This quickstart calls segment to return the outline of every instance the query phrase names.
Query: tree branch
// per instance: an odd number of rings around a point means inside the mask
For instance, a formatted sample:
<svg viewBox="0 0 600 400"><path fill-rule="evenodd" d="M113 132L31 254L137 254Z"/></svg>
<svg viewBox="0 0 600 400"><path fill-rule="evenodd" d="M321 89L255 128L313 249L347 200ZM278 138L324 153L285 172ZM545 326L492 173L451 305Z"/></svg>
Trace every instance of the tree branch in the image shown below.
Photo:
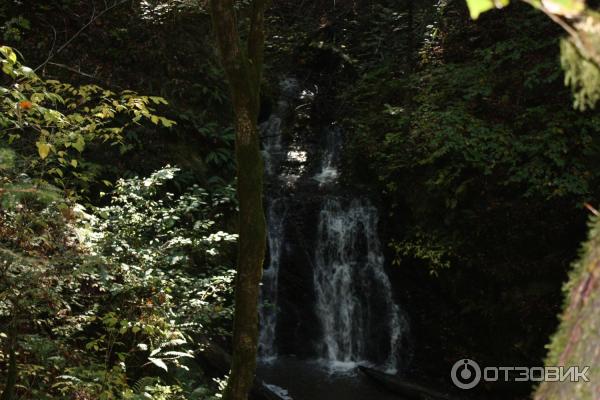
<svg viewBox="0 0 600 400"><path fill-rule="evenodd" d="M101 17L108 12L117 7L129 1L130 0L122 0L118 1L107 7L97 14L96 13L95 5L90 20L84 25L70 38L54 52L50 51L50 53L47 58L44 62L33 70L37 72L41 68L48 64L53 58L61 52L69 45L84 31L92 24Z"/></svg>
<svg viewBox="0 0 600 400"><path fill-rule="evenodd" d="M538 9L548 16L551 20L558 24L569 36L571 40L583 57L591 61L600 67L600 53L593 45L589 43L589 35L596 34L595 32L591 33L583 29L578 29L577 24L587 18L592 18L594 26L600 25L600 23L594 15L585 10L577 15L567 16L564 17L548 10L543 4L538 4L532 0L521 0L527 3Z"/></svg>
<svg viewBox="0 0 600 400"><path fill-rule="evenodd" d="M51 65L64 69L82 76L96 81L101 81L99 78L91 74L83 72L67 65L53 62L47 62L47 64Z"/></svg>

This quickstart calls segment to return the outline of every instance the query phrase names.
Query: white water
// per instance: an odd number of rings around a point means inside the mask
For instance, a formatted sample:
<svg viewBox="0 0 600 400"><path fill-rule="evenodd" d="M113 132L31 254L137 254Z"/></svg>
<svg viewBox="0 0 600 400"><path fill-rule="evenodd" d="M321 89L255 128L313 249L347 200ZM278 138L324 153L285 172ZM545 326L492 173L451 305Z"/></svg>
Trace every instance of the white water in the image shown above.
<svg viewBox="0 0 600 400"><path fill-rule="evenodd" d="M399 343L406 326L399 307L393 302L390 281L384 269L384 259L378 235L378 211L367 199L348 199L336 197L343 133L338 126L334 125L326 131L326 140L318 170L312 177L327 194L323 196L316 228L316 247L307 250L313 259L314 311L321 328L316 350L320 365L330 372L343 375L355 373L357 364L383 368L392 373L396 369ZM286 240L286 213L294 211L292 204L281 194L273 194L273 189L267 207L269 261L264 270L259 311L260 321L259 354L262 364L275 365L281 360L277 350L277 334L279 293L278 289L282 255ZM261 126L266 173L273 185L293 196L294 183L305 174L309 159L302 143L282 144L282 125L292 110L292 102L303 95L295 80L288 79L281 82L282 96L269 120Z"/></svg>
<svg viewBox="0 0 600 400"><path fill-rule="evenodd" d="M269 117L267 121L261 124L260 129L263 145L263 156L265 167L265 171L268 176L275 174L283 157L282 142L282 125L283 121L289 113L293 99L298 96L298 82L292 78L281 80L280 84L281 96L274 111Z"/></svg>
<svg viewBox="0 0 600 400"><path fill-rule="evenodd" d="M357 364L371 364L369 359L374 337L381 337L381 326L375 324L377 316L386 320L387 335L389 342L388 356L383 367L390 371L394 371L397 364L397 353L399 341L403 328L401 321L399 308L393 303L390 280L384 270L384 261L377 232L378 217L376 209L366 200L353 200L345 207L341 198L329 197L324 200L319 219L317 243L315 259L314 282L316 297L316 313L322 325L321 358L334 370L347 370L355 368Z"/></svg>
<svg viewBox="0 0 600 400"><path fill-rule="evenodd" d="M268 204L267 217L267 221L268 229L267 236L269 252L269 263L263 274L260 303L259 314L260 324L261 328L259 334L259 356L266 361L271 361L277 354L275 341L276 337L277 318L278 308L278 283L281 253L284 237L284 231L283 226L285 210L285 205L282 199L277 199Z"/></svg>
<svg viewBox="0 0 600 400"><path fill-rule="evenodd" d="M259 357L264 361L272 361L277 357L276 337L278 306L278 292L279 272L282 246L284 242L284 217L286 210L286 205L283 198L279 198L268 201L266 213L267 225L267 237L269 252L269 262L263 272L262 286L259 304L259 321L260 325L259 340ZM282 95L275 111L266 122L260 126L264 145L263 156L265 163L265 171L267 176L274 176L279 168L281 162L285 155L282 148L282 121L288 114L290 107L290 102L297 92L297 82L293 79L285 79L280 84Z"/></svg>
<svg viewBox="0 0 600 400"><path fill-rule="evenodd" d="M281 128L282 120L280 116L276 114L272 114L267 121L260 126L260 129L262 133L264 148L262 152L265 166L265 172L267 176L273 175L281 157L282 152L281 137Z"/></svg>
<svg viewBox="0 0 600 400"><path fill-rule="evenodd" d="M312 178L320 183L321 186L335 182L339 175L338 166L339 156L341 152L342 141L343 143L341 128L334 126L328 130L327 135L326 147L322 158L320 171Z"/></svg>

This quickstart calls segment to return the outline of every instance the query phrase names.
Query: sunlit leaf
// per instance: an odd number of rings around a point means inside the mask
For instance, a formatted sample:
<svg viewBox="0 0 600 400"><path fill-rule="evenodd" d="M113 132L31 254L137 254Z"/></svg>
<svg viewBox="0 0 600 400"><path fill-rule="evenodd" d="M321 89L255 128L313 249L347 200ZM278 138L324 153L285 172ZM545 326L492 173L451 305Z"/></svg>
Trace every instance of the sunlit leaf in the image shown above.
<svg viewBox="0 0 600 400"><path fill-rule="evenodd" d="M579 14L584 11L585 7L585 2L582 0L542 0L542 4L546 10L553 14L565 16L572 17Z"/></svg>
<svg viewBox="0 0 600 400"><path fill-rule="evenodd" d="M509 0L466 0L470 11L470 14L473 19L477 19L480 14L490 10L494 8L501 8L506 6L509 4Z"/></svg>
<svg viewBox="0 0 600 400"><path fill-rule="evenodd" d="M36 142L37 150L38 148L38 153L41 159L46 159L49 154L51 147L52 146L47 143L41 142Z"/></svg>
<svg viewBox="0 0 600 400"><path fill-rule="evenodd" d="M167 366L162 359L154 358L149 358L150 363L151 362L158 367L166 371L168 371L168 367Z"/></svg>

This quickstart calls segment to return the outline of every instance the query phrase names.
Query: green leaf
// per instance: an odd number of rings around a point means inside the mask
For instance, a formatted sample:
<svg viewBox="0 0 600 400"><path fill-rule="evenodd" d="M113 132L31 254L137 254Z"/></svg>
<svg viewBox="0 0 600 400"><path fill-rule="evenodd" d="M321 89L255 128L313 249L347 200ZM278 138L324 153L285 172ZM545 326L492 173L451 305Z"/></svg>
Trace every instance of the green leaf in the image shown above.
<svg viewBox="0 0 600 400"><path fill-rule="evenodd" d="M161 116L160 120L163 126L168 128L171 127L176 124L176 122L172 120L162 117Z"/></svg>
<svg viewBox="0 0 600 400"><path fill-rule="evenodd" d="M480 14L490 10L494 8L501 8L506 6L509 4L509 0L466 0L469 8L472 19L477 19Z"/></svg>
<svg viewBox="0 0 600 400"><path fill-rule="evenodd" d="M43 142L36 142L36 144L40 158L43 159L47 158L51 148L51 145L48 144Z"/></svg>
<svg viewBox="0 0 600 400"><path fill-rule="evenodd" d="M11 47L3 46L1 47L0 48L0 53L4 56L10 61L14 64L17 60L17 56Z"/></svg>
<svg viewBox="0 0 600 400"><path fill-rule="evenodd" d="M162 359L154 358L149 358L150 363L151 362L158 367L165 370L166 371L168 371L168 367L167 366Z"/></svg>
<svg viewBox="0 0 600 400"><path fill-rule="evenodd" d="M176 351L168 351L164 353L164 355L178 357L186 357L191 358L195 357L192 354L184 352Z"/></svg>
<svg viewBox="0 0 600 400"><path fill-rule="evenodd" d="M566 16L571 17L579 14L585 10L585 2L582 0L544 0L542 3L546 10L553 14Z"/></svg>
<svg viewBox="0 0 600 400"><path fill-rule="evenodd" d="M11 65L8 63L3 62L2 67L2 71L6 74L12 76L14 73L14 71Z"/></svg>
<svg viewBox="0 0 600 400"><path fill-rule="evenodd" d="M159 348L155 349L150 353L150 357L157 355L162 349L160 346Z"/></svg>
<svg viewBox="0 0 600 400"><path fill-rule="evenodd" d="M77 140L73 143L71 143L71 146L80 152L80 153L83 152L83 151L85 147L85 141L82 136L78 136Z"/></svg>
<svg viewBox="0 0 600 400"><path fill-rule="evenodd" d="M61 178L64 177L64 174L62 170L58 168L50 168L52 169L48 170L48 173L54 174L60 176Z"/></svg>

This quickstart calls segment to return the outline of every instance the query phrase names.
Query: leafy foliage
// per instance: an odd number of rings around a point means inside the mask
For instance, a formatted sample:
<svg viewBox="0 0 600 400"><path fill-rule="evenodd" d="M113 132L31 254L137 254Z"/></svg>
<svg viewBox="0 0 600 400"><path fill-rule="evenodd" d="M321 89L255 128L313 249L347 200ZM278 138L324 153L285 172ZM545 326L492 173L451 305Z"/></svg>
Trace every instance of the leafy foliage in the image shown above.
<svg viewBox="0 0 600 400"><path fill-rule="evenodd" d="M388 195L395 199L395 207L408 207L418 214L413 243L408 237L394 242L397 250L404 249L406 255L419 253L437 265L448 265L432 254L439 254L436 242L442 241L446 249L457 248L451 242L460 237L440 239L440 232L460 219L483 218L478 205L472 203L473 196L485 199L490 210L501 205L511 193L530 199L569 199L573 202L585 200L593 193L599 176L595 172L599 118L597 113L580 114L569 109L565 90L560 91L560 69L554 58L548 55L556 46L556 36L546 35L546 40L532 39L546 29L542 20L531 13L510 14L502 28L508 30L527 24L531 27L528 35L510 36L493 41L493 33L472 32L479 42L475 48L462 48L460 57L450 53L457 42L453 36L470 28L443 22L451 17L450 6L443 6L437 25L441 27L434 36L428 35L421 52L421 64L408 79L401 77L389 80L397 73L386 67L367 70L344 98L363 110L373 108L372 96L378 94L386 104L349 121L356 129L349 156L352 164L362 166L355 176L365 175L364 161L372 165L372 174L377 175ZM539 98L539 93L557 93L554 97ZM445 252L446 257L452 254L460 259L459 252ZM443 228L438 229L435 220L439 220ZM535 17L535 23L525 21ZM412 94L398 96L398 92Z"/></svg>
<svg viewBox="0 0 600 400"><path fill-rule="evenodd" d="M496 1L490 0L466 0L469 7L471 16L473 19L477 19L480 14L494 8L500 8L509 4L509 0Z"/></svg>
<svg viewBox="0 0 600 400"><path fill-rule="evenodd" d="M583 57L571 41L563 39L561 42L561 63L565 73L565 84L571 87L574 95L574 107L583 111L588 108L593 108L600 98L600 69L597 64Z"/></svg>
<svg viewBox="0 0 600 400"><path fill-rule="evenodd" d="M575 96L574 107L583 110L594 107L600 97L598 93L598 80L600 64L600 54L597 49L600 39L598 32L600 21L596 12L586 7L585 0L530 0L526 2L541 10L562 27L569 34L569 38L561 40L561 62L565 72L565 84L571 87ZM472 19L477 19L480 14L494 8L500 8L508 5L509 0L496 1L488 0L467 0Z"/></svg>
<svg viewBox="0 0 600 400"><path fill-rule="evenodd" d="M537 8L542 8L558 15L576 15L582 12L585 8L585 0L547 0L543 1L539 0L526 1ZM495 8L499 8L507 6L511 0L502 0L498 1L494 0L467 0L468 5L473 19L477 19L480 14Z"/></svg>
<svg viewBox="0 0 600 400"><path fill-rule="evenodd" d="M231 245L237 237L220 230L225 212L233 206L230 187L218 193L209 193L196 186L177 196L162 189L173 178L178 169L165 168L144 179L136 178L118 182L110 205L87 214L82 207L61 199L42 204L36 192L27 198L16 199L0 213L0 252L2 284L0 288L0 318L4 323L0 338L6 348L14 337L18 360L19 394L20 398L64 398L69 397L103 399L128 398L177 399L196 390L201 381L197 370L186 372L194 357L194 343L199 334L214 336L227 335L231 316L231 284L233 271L227 266ZM144 376L153 378L152 383L131 384ZM9 350L0 352L0 363L7 362ZM173 376L178 384L166 385L166 376Z"/></svg>
<svg viewBox="0 0 600 400"><path fill-rule="evenodd" d="M598 112L572 110L572 96L563 84L557 46L562 31L537 11L515 3L501 12L487 14L481 22L472 22L463 2L441 1L430 9L413 9L413 63L387 55L375 66L353 52L362 50L350 45L348 52L357 60L356 75L336 87L339 102L346 107L335 116L343 119L349 142L345 149L345 182L380 198L387 219L383 232L388 242L395 280L403 288L411 284L418 288L402 299L406 307L413 307L413 327L420 330L417 358L423 360L422 368L432 374L444 374L444 367L431 367L446 353L447 362L470 354L493 365L516 363L541 366L544 350L541 344L555 328L560 286L584 230L581 203L598 197L597 157L599 149ZM404 36L386 41L379 53L401 47ZM489 332L485 340L472 332Z"/></svg>
<svg viewBox="0 0 600 400"><path fill-rule="evenodd" d="M114 7L106 17L80 31L81 15L91 12L80 2L66 0L51 4L16 4L8 9L0 4L0 15L8 21L0 30L11 45L18 44L25 56L7 46L1 47L0 132L0 203L0 263L5 267L0 295L2 310L0 317L0 394L10 382L12 359L17 361L16 392L20 398L135 399L212 399L224 384L205 377L195 360L199 339L211 338L226 342L231 328L234 235L227 233L233 224L229 218L237 212L230 183L233 170L233 137L226 123L227 97L220 69L212 58L206 28L196 3L147 2L135 7ZM65 20L65 36L74 34L71 44L58 52L46 34L47 20ZM185 170L168 167L150 174L156 166L175 161ZM143 96L123 87L166 96ZM30 65L40 65L35 72L21 63L25 57ZM113 3L97 1L97 11ZM192 26L191 39L174 31L186 32ZM74 201L86 200L86 210ZM112 179L123 177L113 189ZM135 68L127 63L137 58ZM153 43L150 49L139 42Z"/></svg>
<svg viewBox="0 0 600 400"><path fill-rule="evenodd" d="M28 67L20 64L16 51L3 45L0 50L2 70L11 80L8 86L0 86L0 91L2 95L0 121L0 134L7 143L27 153L33 153L27 150L27 146L35 146L38 156L30 160L24 172L45 179L62 188L73 187L84 189L97 178L95 168L81 157L86 148L96 149L103 143L119 147L122 155L132 146L126 143L124 135L131 126L140 123L143 119L168 127L174 125L173 121L155 114L152 105L167 104L161 97L140 96L130 91L125 91L118 95L110 90L104 90L96 85L85 85L77 87L53 80L42 80Z"/></svg>

